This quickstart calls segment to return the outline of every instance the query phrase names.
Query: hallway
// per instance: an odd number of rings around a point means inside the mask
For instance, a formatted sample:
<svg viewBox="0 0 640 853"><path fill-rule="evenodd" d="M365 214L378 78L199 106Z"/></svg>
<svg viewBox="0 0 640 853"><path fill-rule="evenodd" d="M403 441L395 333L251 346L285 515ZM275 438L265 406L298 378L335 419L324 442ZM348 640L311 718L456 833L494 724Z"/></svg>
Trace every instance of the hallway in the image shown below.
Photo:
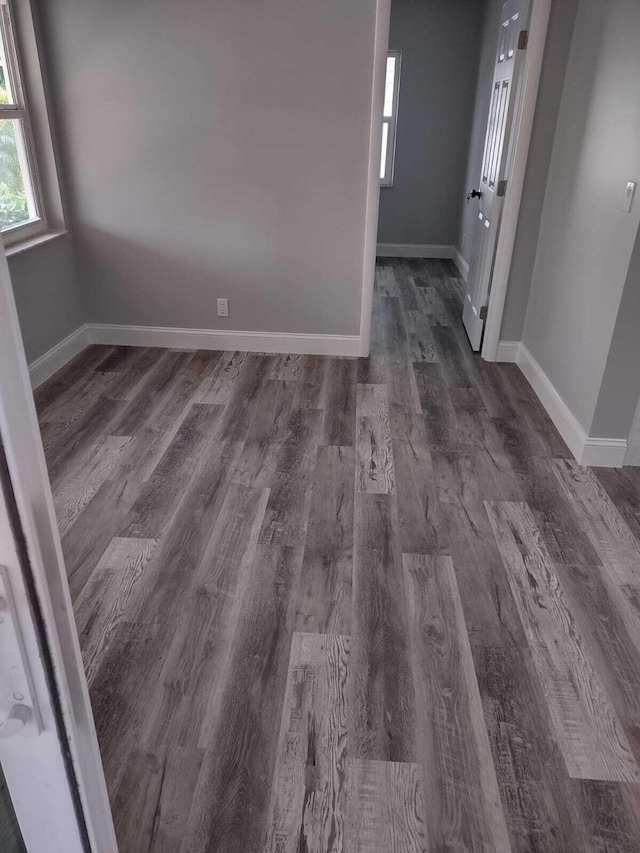
<svg viewBox="0 0 640 853"><path fill-rule="evenodd" d="M157 851L408 853L437 850L629 853L640 848L640 481L638 470L583 469L574 461L518 367L484 362L472 353L460 320L462 284L451 261L378 260L371 356L359 359L92 346L35 393L101 749L122 853Z"/></svg>

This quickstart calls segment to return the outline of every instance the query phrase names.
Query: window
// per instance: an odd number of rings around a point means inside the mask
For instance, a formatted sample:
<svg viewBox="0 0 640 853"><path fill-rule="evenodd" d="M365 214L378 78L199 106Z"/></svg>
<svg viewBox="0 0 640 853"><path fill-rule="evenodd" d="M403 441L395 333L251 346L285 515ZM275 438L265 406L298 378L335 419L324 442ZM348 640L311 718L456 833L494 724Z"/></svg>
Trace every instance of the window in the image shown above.
<svg viewBox="0 0 640 853"><path fill-rule="evenodd" d="M400 77L401 55L400 51L390 51L387 57L382 128L382 144L380 174L381 186L391 187L393 183L397 119Z"/></svg>
<svg viewBox="0 0 640 853"><path fill-rule="evenodd" d="M10 247L48 231L50 224L45 214L39 165L36 159L36 141L43 147L45 177L49 177L50 165L53 160L53 148L46 117L40 117L38 137L34 136L34 127L25 94L25 81L33 88L34 102L42 106L44 93L39 68L33 23L29 0L0 0L0 227L6 247ZM53 206L60 202L59 195L52 202ZM53 210L53 220L59 218ZM46 131L41 127L47 123Z"/></svg>

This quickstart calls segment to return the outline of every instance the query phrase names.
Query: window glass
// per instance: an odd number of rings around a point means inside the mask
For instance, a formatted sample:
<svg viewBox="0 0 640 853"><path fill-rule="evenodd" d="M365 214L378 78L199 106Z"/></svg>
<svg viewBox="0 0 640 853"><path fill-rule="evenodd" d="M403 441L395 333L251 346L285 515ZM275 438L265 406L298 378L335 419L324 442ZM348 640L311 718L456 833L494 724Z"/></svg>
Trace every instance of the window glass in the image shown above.
<svg viewBox="0 0 640 853"><path fill-rule="evenodd" d="M380 179L384 180L386 173L386 167L388 143L388 135L389 127L388 122L384 122L382 130L382 147L381 156Z"/></svg>
<svg viewBox="0 0 640 853"><path fill-rule="evenodd" d="M40 196L36 186L35 152L33 146L29 119L20 78L20 71L10 5L0 0L0 230L12 232L5 237L5 244L14 242L44 224L37 200ZM25 231L20 226L29 226Z"/></svg>
<svg viewBox="0 0 640 853"><path fill-rule="evenodd" d="M389 56L387 59L385 89L384 108L383 113L384 117L391 117L393 114L394 88L395 82L396 60L396 56Z"/></svg>
<svg viewBox="0 0 640 853"><path fill-rule="evenodd" d="M37 216L32 196L25 185L25 175L28 175L28 162L24 140L22 121L13 119L0 119L0 228L4 229L27 222Z"/></svg>
<svg viewBox="0 0 640 853"><path fill-rule="evenodd" d="M401 66L401 53L397 51L390 51L387 57L383 109L382 134L382 144L380 168L380 180L382 186L389 187L393 185L394 164L396 141L399 90Z"/></svg>
<svg viewBox="0 0 640 853"><path fill-rule="evenodd" d="M7 60L7 53L5 45L4 24L2 27L2 38L0 38L0 104L14 104L15 100L11 88L11 83Z"/></svg>

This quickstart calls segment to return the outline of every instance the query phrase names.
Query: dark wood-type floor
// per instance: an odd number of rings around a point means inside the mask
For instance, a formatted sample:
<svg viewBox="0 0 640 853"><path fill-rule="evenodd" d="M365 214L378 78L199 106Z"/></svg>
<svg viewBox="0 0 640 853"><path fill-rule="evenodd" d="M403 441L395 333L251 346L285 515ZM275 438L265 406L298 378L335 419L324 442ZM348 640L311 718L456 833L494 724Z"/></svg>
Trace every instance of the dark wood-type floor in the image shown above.
<svg viewBox="0 0 640 853"><path fill-rule="evenodd" d="M417 853L423 851L638 853L640 844L640 470L589 470L577 466L517 367L485 363L471 353L461 323L461 284L450 262L397 260L378 264L371 358L365 360L91 346L36 394L99 737L122 853L201 853Z"/></svg>

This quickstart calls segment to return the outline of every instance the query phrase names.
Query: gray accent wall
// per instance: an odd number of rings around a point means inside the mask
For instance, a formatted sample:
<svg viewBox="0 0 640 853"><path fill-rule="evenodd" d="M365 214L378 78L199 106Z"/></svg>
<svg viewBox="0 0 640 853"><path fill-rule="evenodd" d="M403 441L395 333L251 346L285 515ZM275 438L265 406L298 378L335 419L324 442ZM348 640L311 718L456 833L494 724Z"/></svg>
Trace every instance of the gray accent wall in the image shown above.
<svg viewBox="0 0 640 853"><path fill-rule="evenodd" d="M389 49L402 51L402 64L393 188L381 187L378 242L438 245L457 245L460 202L463 193L482 34L484 3L476 0L392 0Z"/></svg>
<svg viewBox="0 0 640 853"><path fill-rule="evenodd" d="M237 0L156 0L152 3L120 0L56 0L41 7L70 194L73 236L79 251L87 321L118 324L358 335L360 325L376 0L325 0L321 2ZM230 299L230 319L216 317L216 297Z"/></svg>
<svg viewBox="0 0 640 853"><path fill-rule="evenodd" d="M31 363L76 330L84 321L72 242L68 234L11 256L9 260L9 267L27 360Z"/></svg>
<svg viewBox="0 0 640 853"><path fill-rule="evenodd" d="M626 181L640 179L640 100L637 93L640 76L640 4L635 0L580 0L562 98L543 209L523 340L581 426L590 435L602 387L614 333L640 221L640 198L636 200L631 214L622 211ZM621 421L611 421L606 424L607 433L626 438Z"/></svg>
<svg viewBox="0 0 640 853"><path fill-rule="evenodd" d="M618 312L591 430L592 435L602 437L623 438L631 432L630 449L627 464L640 465L640 413L636 423L637 429L631 430L640 397L640 232L638 231Z"/></svg>

